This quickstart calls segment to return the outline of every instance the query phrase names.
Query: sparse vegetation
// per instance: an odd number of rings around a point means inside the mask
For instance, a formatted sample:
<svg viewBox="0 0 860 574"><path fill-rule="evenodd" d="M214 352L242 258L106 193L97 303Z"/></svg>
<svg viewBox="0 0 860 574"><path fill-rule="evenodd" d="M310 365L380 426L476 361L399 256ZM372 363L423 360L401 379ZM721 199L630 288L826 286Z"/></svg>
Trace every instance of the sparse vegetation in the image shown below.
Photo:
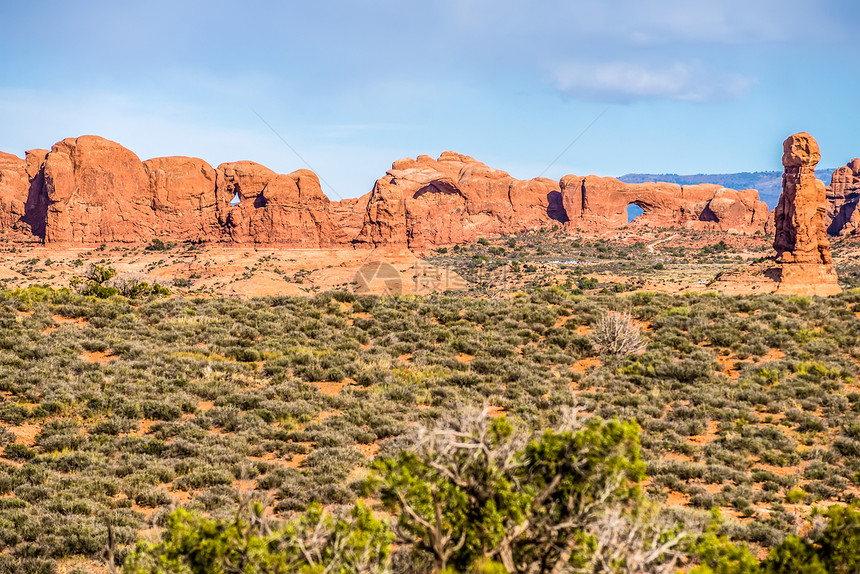
<svg viewBox="0 0 860 574"><path fill-rule="evenodd" d="M616 420L637 422L642 475L635 507L614 508L575 527L578 536L595 536L593 554L577 545L576 556L604 571L620 536L646 540L683 531L672 558L701 572L747 563L749 571L788 572L794 556L814 564L833 552L822 537L828 526L848 523L860 484L860 389L856 381L860 351L860 295L852 290L828 299L766 295L730 297L709 293L671 295L635 290L640 283L609 274L609 268L667 281L716 237L695 245L628 243L584 239L563 258L553 248L556 231L454 247L437 256L472 265L485 286L463 293L374 297L344 291L246 299L211 296L134 296L136 280L131 274L114 274L108 249L81 255L79 261L30 257L15 270L66 269L82 277L75 291L36 286L0 292L0 542L0 571L53 572L68 559L99 562L113 539L114 563L147 556L181 556L173 542L202 528L217 538L231 529L247 533L248 549L267 536L264 526L282 534L315 511L329 533L355 519L356 502L401 517L405 507L395 488L405 473L446 490L445 478L421 462L415 428L438 429L454 414L488 406L487 426L517 430L493 444L521 461L548 429L558 438L567 408L587 425ZM493 551L497 529L512 532L528 512L557 513L528 501L542 480L536 470L492 465L480 471L509 485L495 507L480 506L483 517L445 561L448 567L492 570L507 561ZM397 537L388 560L381 544L374 568L411 572L438 563L416 529L373 515ZM474 294L492 293L502 272L521 292L497 299ZM262 255L246 266L253 277L285 263ZM296 265L280 279L311 282L314 271ZM475 509L475 491L456 487L463 509ZM191 290L207 272L204 265L184 270ZM525 531L510 553L528 564L523 541L533 536ZM160 270L176 263L159 254L149 258ZM140 546L140 532L151 528L160 538ZM266 524L257 521L249 497L261 505ZM171 525L185 534L164 538ZM658 256L667 261L664 270L653 269ZM703 255L710 262L732 251ZM715 508L723 518L710 523Z"/></svg>

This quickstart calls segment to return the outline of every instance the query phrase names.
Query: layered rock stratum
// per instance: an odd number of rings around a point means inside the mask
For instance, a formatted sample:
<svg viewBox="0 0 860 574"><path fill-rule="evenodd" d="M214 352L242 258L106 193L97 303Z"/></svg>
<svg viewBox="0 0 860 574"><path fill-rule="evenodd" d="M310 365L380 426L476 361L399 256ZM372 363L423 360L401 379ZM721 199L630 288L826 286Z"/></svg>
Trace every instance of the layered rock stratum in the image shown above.
<svg viewBox="0 0 860 574"><path fill-rule="evenodd" d="M0 152L0 232L11 239L59 244L146 243L156 237L164 241L272 245L302 248L355 247L420 249L472 241L481 237L566 225L570 230L601 231L628 226L627 209L633 203L645 211L632 224L752 233L764 230L769 213L755 190L734 190L707 184L683 186L664 183L626 184L612 178L566 176L559 182L544 178L521 180L465 155L444 151L437 160L425 155L396 161L364 197L332 202L321 190L319 178L307 169L283 175L252 161L229 162L213 167L199 157L163 157L144 161L122 145L94 135L62 140L49 150L29 150L24 159Z"/></svg>

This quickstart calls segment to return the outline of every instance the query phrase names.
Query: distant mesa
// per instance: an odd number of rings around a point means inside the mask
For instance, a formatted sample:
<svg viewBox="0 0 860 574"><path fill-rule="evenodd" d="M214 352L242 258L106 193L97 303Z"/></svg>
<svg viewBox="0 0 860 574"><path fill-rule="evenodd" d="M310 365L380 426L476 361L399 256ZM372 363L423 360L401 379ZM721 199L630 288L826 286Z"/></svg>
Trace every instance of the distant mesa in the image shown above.
<svg viewBox="0 0 860 574"><path fill-rule="evenodd" d="M252 161L229 162L213 168L199 157L165 157L141 161L133 152L114 142L93 135L62 140L49 150L30 150L24 159L0 152L0 232L12 240L58 244L145 243L156 237L165 241L317 248L340 247L421 249L472 241L478 238L560 226L576 231L605 231L628 226L627 206L638 205L643 213L631 225L754 233L768 229L768 209L754 189L737 191L715 184L625 183L613 178L566 176L558 182L544 178L521 180L465 155L444 151L437 160L425 155L396 161L362 198L331 201L321 190L319 178L308 169L282 175ZM852 222L844 201L838 216ZM845 185L836 191L847 197L852 193ZM843 168L838 177L848 182Z"/></svg>
<svg viewBox="0 0 860 574"><path fill-rule="evenodd" d="M774 247L776 254L772 259L725 275L716 284L722 291L739 293L752 291L807 295L829 295L839 293L838 279L832 263L826 223L827 195L824 183L815 178L815 167L821 158L818 143L807 133L801 132L786 139L783 145L783 191L774 213L773 222L775 232Z"/></svg>

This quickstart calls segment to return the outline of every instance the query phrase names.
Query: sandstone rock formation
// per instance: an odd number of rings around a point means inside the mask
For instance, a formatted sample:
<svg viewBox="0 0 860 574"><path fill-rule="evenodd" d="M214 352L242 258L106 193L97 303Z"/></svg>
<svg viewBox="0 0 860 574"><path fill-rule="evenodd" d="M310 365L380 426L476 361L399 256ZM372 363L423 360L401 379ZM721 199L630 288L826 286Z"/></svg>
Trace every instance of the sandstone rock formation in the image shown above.
<svg viewBox="0 0 860 574"><path fill-rule="evenodd" d="M355 240L355 244L368 246L393 245L421 248L471 241L484 236L518 232L563 223L565 219L558 183L548 179L517 180L505 172L493 169L470 157L451 152L443 152L436 161L425 155L395 162L385 176L377 181L369 198L362 228Z"/></svg>
<svg viewBox="0 0 860 574"><path fill-rule="evenodd" d="M31 150L25 160L9 154L0 154L0 231L20 233L52 243L146 243L155 238L171 241L213 242L224 241L241 244L279 244L295 247L323 247L349 244L349 239L332 216L332 204L322 192L316 175L305 169L284 176L253 162L225 163L216 170L202 159L185 157L156 158L143 162L131 151L116 143L96 136L83 136L58 142L51 150ZM230 205L235 195L241 200L237 206ZM352 221L355 234L359 223Z"/></svg>
<svg viewBox="0 0 860 574"><path fill-rule="evenodd" d="M767 205L759 200L758 193L754 190L738 191L711 184L704 184L684 186L668 183L627 184L613 178L592 176L582 177L570 175L562 178L560 185L563 205L569 219L568 226L572 228L593 230L622 227L628 225L627 205L634 204L643 209L643 213L633 221L637 225L648 225L658 227L680 227L704 230L717 230L750 233L763 230L769 211Z"/></svg>
<svg viewBox="0 0 860 574"><path fill-rule="evenodd" d="M14 155L0 152L0 229L10 229L24 216L29 187L29 180L27 173L25 160Z"/></svg>
<svg viewBox="0 0 860 574"><path fill-rule="evenodd" d="M301 247L328 247L347 243L347 239L330 214L330 200L323 194L318 177L310 170L299 170L290 174L278 174L259 164L244 161L224 164L218 167L216 188L222 215L222 222L231 240L238 243L275 243ZM238 197L240 203L233 207L227 208L234 197Z"/></svg>
<svg viewBox="0 0 860 574"><path fill-rule="evenodd" d="M775 223L775 233L774 248L777 253L777 261L784 263L831 264L830 245L827 237L824 219L826 208L826 192L824 184L815 178L814 169L820 159L820 152L817 143L808 133L803 132L791 136L785 140L782 161L785 169L783 177L783 191L774 213Z"/></svg>
<svg viewBox="0 0 860 574"><path fill-rule="evenodd" d="M340 227L345 237L351 240L357 237L363 227L364 219L372 192L369 192L358 198L346 198L339 201L332 201L329 208L329 213L334 223Z"/></svg>
<svg viewBox="0 0 860 574"><path fill-rule="evenodd" d="M860 228L860 212L857 208L860 201L860 159L855 158L846 165L835 170L831 179L831 184L827 189L827 209L826 219L828 226L828 234L833 235L839 235L856 234Z"/></svg>
<svg viewBox="0 0 860 574"><path fill-rule="evenodd" d="M30 150L25 159L0 153L0 230L8 237L58 243L148 243L152 238L182 242L222 242L234 244L271 244L310 248L342 246L409 248L420 249L565 224L574 230L599 231L627 226L627 205L640 205L645 212L634 224L723 230L751 233L764 228L768 210L753 190L736 191L708 184L681 187L668 183L626 184L611 178L566 176L559 183L543 178L520 180L464 155L445 151L436 161L427 155L396 161L371 192L360 198L332 202L323 194L317 176L306 169L283 175L251 161L230 162L214 168L200 158L162 157L142 162L133 152L116 143L93 135L59 141L51 150Z"/></svg>
<svg viewBox="0 0 860 574"><path fill-rule="evenodd" d="M23 231L32 237L43 241L46 235L47 213L49 202L44 190L45 181L44 166L49 150L40 149L26 151L25 159L27 176L29 180L29 188L23 217L14 225L15 229Z"/></svg>
<svg viewBox="0 0 860 574"><path fill-rule="evenodd" d="M223 210L225 206L218 206L216 196L216 171L202 159L176 156L151 159L142 163L148 177L152 213L158 217L153 219L153 234L159 237L168 237L175 241L185 241L202 242L216 240L222 236L218 218L219 207ZM229 208L228 200L225 208Z"/></svg>
<svg viewBox="0 0 860 574"><path fill-rule="evenodd" d="M44 194L48 202L45 238L46 242L73 242L78 243L91 241L116 242L140 241L153 235L153 218L148 179L142 163L134 153L116 143L94 136L83 136L76 139L69 138L54 145L44 161Z"/></svg>
<svg viewBox="0 0 860 574"><path fill-rule="evenodd" d="M774 213L775 240L773 245L777 255L774 259L721 277L718 286L725 292L745 292L752 291L824 296L841 292L832 262L829 242L827 238L825 222L826 199L824 183L815 178L814 169L821 156L816 142L808 133L802 132L789 137L784 141L782 162L784 166L783 190Z"/></svg>

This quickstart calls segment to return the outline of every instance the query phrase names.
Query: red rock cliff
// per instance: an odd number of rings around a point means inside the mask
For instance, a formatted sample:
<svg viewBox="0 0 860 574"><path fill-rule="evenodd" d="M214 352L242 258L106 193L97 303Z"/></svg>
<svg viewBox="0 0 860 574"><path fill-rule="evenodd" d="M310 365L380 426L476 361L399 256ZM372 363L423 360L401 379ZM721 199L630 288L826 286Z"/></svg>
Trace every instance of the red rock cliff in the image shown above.
<svg viewBox="0 0 860 574"><path fill-rule="evenodd" d="M472 241L485 236L507 234L565 224L576 230L598 231L626 226L628 204L637 204L645 211L635 224L751 232L764 229L768 211L754 190L736 191L713 185L681 186L665 183L625 184L612 178L566 176L559 183L543 178L520 180L464 155L446 151L436 160L425 155L396 161L370 193L360 198L331 202L322 191L317 176L306 169L283 175L251 161L230 162L214 168L200 158L162 157L142 162L133 152L116 143L93 135L66 139L47 150L31 150L25 158L0 153L0 229L9 237L89 244L108 242L145 243L151 240L269 244L311 248L344 245L422 248Z"/></svg>
<svg viewBox="0 0 860 574"><path fill-rule="evenodd" d="M362 228L355 241L358 245L396 245L420 248L471 241L484 236L518 232L558 224L565 220L558 184L548 179L517 180L505 172L493 169L470 157L445 151L436 161L425 155L395 162L385 176L377 181L369 198Z"/></svg>
<svg viewBox="0 0 860 574"><path fill-rule="evenodd" d="M273 243L297 247L324 247L348 243L349 239L335 220L331 203L322 192L316 175L305 169L284 176L253 162L238 162L221 165L217 170L201 159L185 157L163 157L142 162L133 152L114 142L95 136L64 139L49 150L32 150L24 160L9 154L0 154L0 230L22 232L50 243L75 243L90 244L108 242L145 243L154 238L176 241L251 243ZM236 194L240 200L236 207L230 204Z"/></svg>
<svg viewBox="0 0 860 574"><path fill-rule="evenodd" d="M347 239L342 230L330 215L331 203L321 190L319 179L310 170L299 170L290 174L277 174L260 164L245 161L223 164L218 167L216 187L221 214L221 221L230 239L238 243L274 243L302 247L329 247L347 243ZM229 207L230 202L236 196L240 199L237 205Z"/></svg>
<svg viewBox="0 0 860 574"><path fill-rule="evenodd" d="M679 227L752 233L763 230L768 217L769 209L754 190L738 191L711 184L704 184L684 186L668 183L653 183L627 184L613 178L592 176L582 177L570 175L563 178L560 183L563 205L569 219L568 226L574 229L587 230L597 230L617 228L628 225L627 205L634 204L643 209L643 213L634 220L635 224L659 227Z"/></svg>
<svg viewBox="0 0 860 574"><path fill-rule="evenodd" d="M860 201L860 159L855 158L846 165L835 170L832 176L831 184L827 189L827 209L826 220L829 235L856 234L860 228L860 212L857 208Z"/></svg>

